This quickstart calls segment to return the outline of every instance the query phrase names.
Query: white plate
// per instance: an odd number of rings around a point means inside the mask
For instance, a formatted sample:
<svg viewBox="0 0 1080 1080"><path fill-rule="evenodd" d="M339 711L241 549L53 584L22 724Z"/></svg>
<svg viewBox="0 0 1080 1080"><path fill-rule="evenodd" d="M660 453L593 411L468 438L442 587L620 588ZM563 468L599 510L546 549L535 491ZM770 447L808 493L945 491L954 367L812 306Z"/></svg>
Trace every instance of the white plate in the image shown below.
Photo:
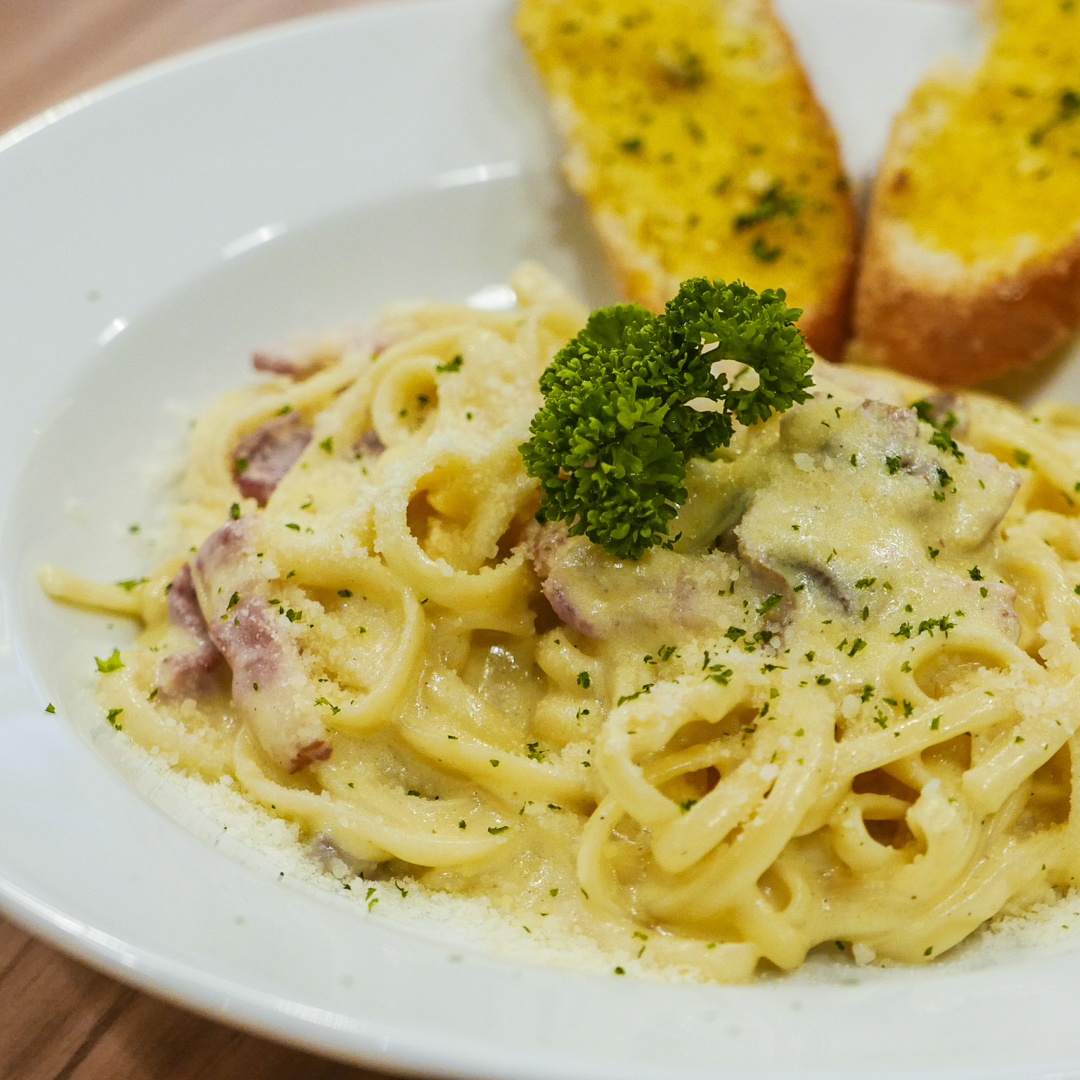
<svg viewBox="0 0 1080 1080"><path fill-rule="evenodd" d="M371 7L257 34L158 67L55 111L0 140L0 666L0 907L23 924L109 972L213 1016L352 1061L464 1077L551 1078L892 1076L1009 1078L1080 1075L1080 955L1073 945L1002 953L980 966L870 971L847 968L740 988L654 984L499 960L396 925L286 880L148 771L116 757L116 740L89 699L90 659L123 640L123 628L46 603L33 582L34 566L47 559L108 580L137 574L148 556L125 526L155 521L145 463L181 444L184 412L246 376L250 348L302 329L366 316L387 299L428 294L461 299L501 279L521 257L541 257L593 302L611 293L580 211L559 184L541 99L510 31L507 0L445 0ZM928 0L780 0L859 176L873 168L891 111L938 52L970 48L975 32L967 7ZM1059 392L1073 390L1069 364L1048 374Z"/></svg>

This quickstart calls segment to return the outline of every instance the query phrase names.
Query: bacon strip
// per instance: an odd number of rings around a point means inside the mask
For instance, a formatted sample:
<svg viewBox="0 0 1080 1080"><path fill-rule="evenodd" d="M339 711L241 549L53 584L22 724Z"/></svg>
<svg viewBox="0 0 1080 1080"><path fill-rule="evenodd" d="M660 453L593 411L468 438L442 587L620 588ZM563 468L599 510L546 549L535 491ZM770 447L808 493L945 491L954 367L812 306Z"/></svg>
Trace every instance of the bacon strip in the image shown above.
<svg viewBox="0 0 1080 1080"><path fill-rule="evenodd" d="M281 767L292 773L313 761L328 759L332 749L327 733L308 694L308 682L295 641L277 625L278 615L259 594L263 586L252 549L250 518L244 517L228 523L206 540L195 557L193 580L210 638L232 669L232 695L251 731L268 755Z"/></svg>
<svg viewBox="0 0 1080 1080"><path fill-rule="evenodd" d="M543 526L531 525L529 531L529 554L541 583L541 590L555 614L561 621L589 638L597 638L601 636L598 630L584 615L575 604L567 587L554 572L554 567L569 539L562 523L550 523Z"/></svg>
<svg viewBox="0 0 1080 1080"><path fill-rule="evenodd" d="M330 361L326 358L318 356L298 359L283 352L260 351L253 354L252 363L255 370L266 373L286 376L295 381L299 381L307 378L326 367Z"/></svg>
<svg viewBox="0 0 1080 1080"><path fill-rule="evenodd" d="M212 692L216 685L215 674L225 660L214 644L198 603L190 565L185 562L173 577L168 593L168 609L171 622L187 632L196 642L196 649L167 656L159 667L160 697L165 700L182 700L188 697L199 697Z"/></svg>
<svg viewBox="0 0 1080 1080"><path fill-rule="evenodd" d="M260 506L264 506L279 483L299 458L312 438L311 430L296 413L291 413L262 425L239 440L233 452L233 469L234 481L244 497L255 498Z"/></svg>

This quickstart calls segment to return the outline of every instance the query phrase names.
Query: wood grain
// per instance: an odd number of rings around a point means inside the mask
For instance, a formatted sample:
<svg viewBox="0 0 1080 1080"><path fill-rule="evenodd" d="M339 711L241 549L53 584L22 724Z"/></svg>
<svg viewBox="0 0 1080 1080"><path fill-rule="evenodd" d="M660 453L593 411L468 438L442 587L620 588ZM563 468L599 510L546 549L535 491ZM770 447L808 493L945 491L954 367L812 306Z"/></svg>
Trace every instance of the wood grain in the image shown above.
<svg viewBox="0 0 1080 1080"><path fill-rule="evenodd" d="M0 918L0 1080L379 1080L375 1073L335 1063L247 1035L196 1016L127 987L67 957ZM349 6L348 0L0 0L0 132L71 96L145 64L219 38L279 20Z"/></svg>
<svg viewBox="0 0 1080 1080"><path fill-rule="evenodd" d="M152 61L239 32L281 20L357 5L356 0L0 0L0 132L67 98Z"/></svg>
<svg viewBox="0 0 1080 1080"><path fill-rule="evenodd" d="M0 1079L5 1080L278 1080L387 1080L384 1075L335 1063L244 1034L188 1013L121 984L60 953L0 919Z"/></svg>

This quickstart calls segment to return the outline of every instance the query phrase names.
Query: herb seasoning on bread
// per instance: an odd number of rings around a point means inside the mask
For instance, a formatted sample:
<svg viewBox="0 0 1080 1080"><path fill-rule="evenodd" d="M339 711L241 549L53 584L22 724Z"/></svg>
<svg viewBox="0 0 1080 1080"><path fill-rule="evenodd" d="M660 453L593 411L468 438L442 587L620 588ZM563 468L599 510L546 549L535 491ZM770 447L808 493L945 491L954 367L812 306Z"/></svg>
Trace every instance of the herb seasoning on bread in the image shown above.
<svg viewBox="0 0 1080 1080"><path fill-rule="evenodd" d="M856 302L856 339L849 357L878 363L940 384L972 384L1045 357L1080 327L1080 18L1078 0L997 0L990 9L995 30L978 68L969 72L952 65L924 79L896 121L874 193Z"/></svg>
<svg viewBox="0 0 1080 1080"><path fill-rule="evenodd" d="M610 263L627 297L659 312L687 277L741 279L754 289L781 288L804 313L800 325L813 349L836 358L846 335L855 238L853 206L831 126L812 92L785 31L765 0L521 0L517 25L546 85L567 151L565 169L570 185L586 199Z"/></svg>

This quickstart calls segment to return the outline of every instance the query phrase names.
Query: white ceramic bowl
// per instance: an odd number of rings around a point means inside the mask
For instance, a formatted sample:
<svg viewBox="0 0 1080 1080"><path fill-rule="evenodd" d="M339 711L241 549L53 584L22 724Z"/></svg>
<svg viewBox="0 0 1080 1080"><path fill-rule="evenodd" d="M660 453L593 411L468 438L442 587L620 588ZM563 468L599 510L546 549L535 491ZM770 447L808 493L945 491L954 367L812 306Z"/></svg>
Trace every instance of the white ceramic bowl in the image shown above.
<svg viewBox="0 0 1080 1080"><path fill-rule="evenodd" d="M580 210L559 183L542 101L509 27L509 0L437 0L374 6L258 33L155 67L60 108L0 138L0 907L19 922L102 969L209 1015L351 1061L451 1076L585 1080L644 1078L866 1076L1018 1078L1080 1076L1080 955L1073 945L1003 952L980 964L879 972L827 966L810 975L741 987L667 985L560 970L487 956L437 933L408 929L286 879L148 768L126 758L91 700L91 655L105 655L129 630L46 602L33 578L41 560L109 580L136 575L149 556L127 525L160 520L147 467L182 445L182 416L246 376L250 348L303 329L367 316L388 299L429 294L458 300L501 280L521 257L541 257L592 302L611 292ZM874 167L891 112L937 53L975 40L968 8L930 0L780 0L859 177ZM1073 365L1046 375L1059 393L1072 391Z"/></svg>

